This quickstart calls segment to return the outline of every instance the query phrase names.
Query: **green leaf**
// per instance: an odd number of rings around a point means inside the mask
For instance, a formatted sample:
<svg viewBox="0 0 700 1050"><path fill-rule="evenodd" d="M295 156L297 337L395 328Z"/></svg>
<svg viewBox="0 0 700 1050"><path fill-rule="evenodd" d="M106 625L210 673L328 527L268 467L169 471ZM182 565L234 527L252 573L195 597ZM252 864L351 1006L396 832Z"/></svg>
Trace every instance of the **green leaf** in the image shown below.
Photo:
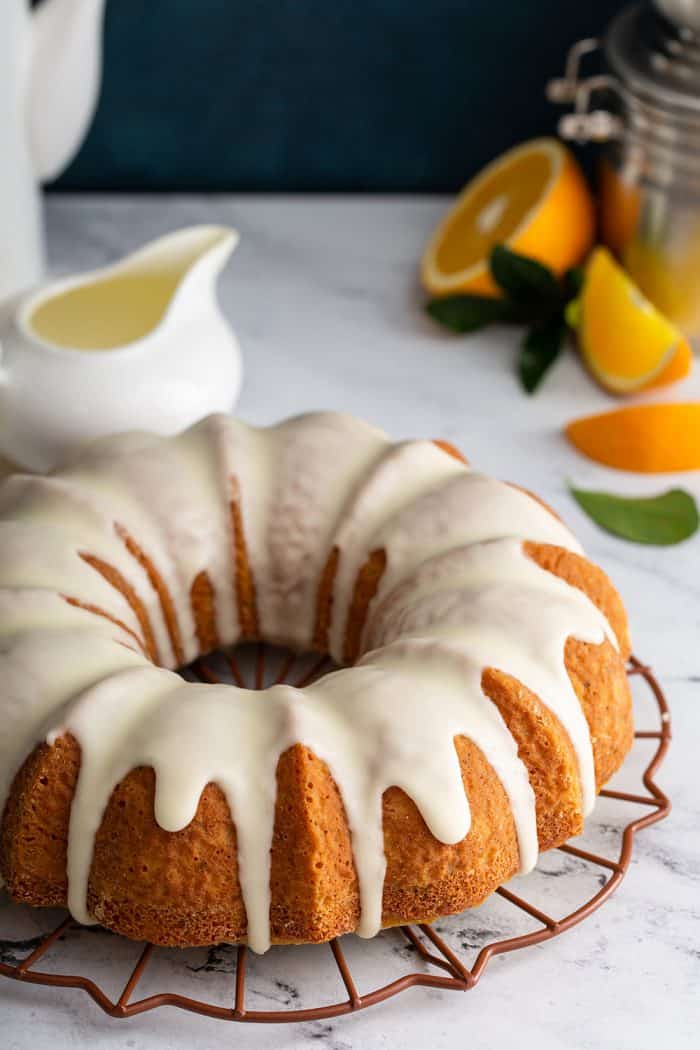
<svg viewBox="0 0 700 1050"><path fill-rule="evenodd" d="M567 300L577 298L580 294L583 288L584 282L584 267L572 267L567 270L564 275L564 287Z"/></svg>
<svg viewBox="0 0 700 1050"><path fill-rule="evenodd" d="M491 323L513 319L513 305L502 299L463 294L434 299L426 304L426 310L433 319L452 331L461 334L475 331Z"/></svg>
<svg viewBox="0 0 700 1050"><path fill-rule="evenodd" d="M569 301L566 306L564 312L564 318L567 325L575 332L580 327L582 310L581 309L581 299L575 298Z"/></svg>
<svg viewBox="0 0 700 1050"><path fill-rule="evenodd" d="M584 511L603 529L613 534L638 543L665 546L679 543L693 535L699 527L700 519L694 498L683 489L671 489L655 497L641 498L623 497L608 493L582 490L570 486L571 493Z"/></svg>
<svg viewBox="0 0 700 1050"><path fill-rule="evenodd" d="M522 386L529 394L534 392L561 351L566 331L566 326L561 316L557 314L544 323L531 328L526 334L522 343L518 367L518 372Z"/></svg>
<svg viewBox="0 0 700 1050"><path fill-rule="evenodd" d="M562 290L553 272L547 267L533 259L514 252L503 245L494 245L490 255L490 269L493 279L511 301L533 307L537 305L551 305L562 298Z"/></svg>

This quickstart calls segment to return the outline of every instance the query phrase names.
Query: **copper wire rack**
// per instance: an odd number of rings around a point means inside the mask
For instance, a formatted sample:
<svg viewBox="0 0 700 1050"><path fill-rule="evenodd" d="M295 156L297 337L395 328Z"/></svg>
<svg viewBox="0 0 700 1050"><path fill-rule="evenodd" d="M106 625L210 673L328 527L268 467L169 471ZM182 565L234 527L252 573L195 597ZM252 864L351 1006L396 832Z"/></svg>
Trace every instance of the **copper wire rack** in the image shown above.
<svg viewBox="0 0 700 1050"><path fill-rule="evenodd" d="M236 947L229 1006L166 990L140 998L135 997L140 982L157 967L153 944L146 944L116 998L111 998L89 974L44 972L37 966L46 955L69 951L69 934L88 932L69 917L43 936L22 961L0 962L0 975L28 984L83 990L109 1017L127 1018L168 1006L223 1020L262 1023L313 1021L347 1014L378 1004L415 986L465 992L477 986L492 958L551 940L591 916L619 886L630 864L636 833L666 817L672 806L653 779L668 748L671 735L670 712L662 689L649 666L632 656L626 672L643 680L651 694L658 728L636 731L635 738L657 740L657 745L641 776L641 794L605 789L599 793L621 807L645 808L646 812L620 827L619 854L612 859L567 843L558 849L598 871L597 891L561 918L555 918L503 885L495 893L536 923L535 930L519 935L483 942L469 967L430 924L406 925L382 932L381 937L401 938L409 951L401 954L420 966L387 983L365 989L360 972L353 973L339 938L312 948L313 967L329 965L336 969L345 994L338 1001L313 1007L261 1010L247 1008L246 1000L249 953L245 944ZM289 681L298 686L308 684L330 667L326 659L305 660L273 650L260 644L244 658L237 652L216 655L213 661L198 661L183 674L208 683L228 680L257 689L274 682Z"/></svg>

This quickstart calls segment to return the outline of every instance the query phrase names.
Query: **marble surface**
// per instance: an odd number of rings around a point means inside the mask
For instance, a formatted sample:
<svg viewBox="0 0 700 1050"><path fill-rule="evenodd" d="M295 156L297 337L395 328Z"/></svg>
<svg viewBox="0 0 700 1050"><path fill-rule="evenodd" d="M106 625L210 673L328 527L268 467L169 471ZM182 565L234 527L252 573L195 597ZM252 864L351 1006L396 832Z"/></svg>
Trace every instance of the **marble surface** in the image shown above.
<svg viewBox="0 0 700 1050"><path fill-rule="evenodd" d="M56 274L97 266L174 227L194 222L227 222L241 230L242 244L220 282L222 303L242 342L246 371L238 412L247 420L262 423L308 409L335 408L361 414L396 436L441 436L459 445L476 465L538 491L574 526L587 549L613 576L629 606L635 650L657 668L672 705L675 740L658 780L675 802L671 818L639 835L630 872L615 896L593 918L553 942L494 960L477 988L468 994L417 989L356 1016L283 1027L232 1026L167 1009L122 1023L108 1019L81 993L0 982L1 1045L7 1050L56 1047L215 1048L223 1042L254 1048L326 1046L329 1050L469 1046L475 1049L513 1044L541 1049L696 1047L700 1022L700 819L696 758L700 729L700 537L668 550L632 546L596 530L567 495L567 478L585 486L640 493L659 491L678 481L700 497L700 475L647 479L600 468L577 456L560 435L563 422L613 403L587 379L572 352L562 359L535 398L523 396L513 377L516 335L501 329L465 339L446 336L424 317L416 281L416 259L445 202L437 198L53 197L48 208L50 266ZM327 949L275 949L253 964L249 1008L300 1006L340 996ZM556 852L543 858L524 890L552 915L563 915L587 894L601 874ZM188 982L189 992L231 1002L235 956L227 948L159 959L159 984ZM533 927L519 912L497 897L479 909L441 924L447 940L469 960L484 939ZM361 991L381 976L419 966L395 933L370 943L344 938ZM121 939L97 932L80 935L75 951L88 952L108 990L117 994L139 949ZM5 907L0 912L5 958L19 957L54 917ZM627 810L602 800L583 841L613 856ZM617 782L634 790L651 744L640 741ZM640 690L639 725L651 726L654 711ZM698 375L670 397L700 398ZM138 994L159 990L149 976Z"/></svg>

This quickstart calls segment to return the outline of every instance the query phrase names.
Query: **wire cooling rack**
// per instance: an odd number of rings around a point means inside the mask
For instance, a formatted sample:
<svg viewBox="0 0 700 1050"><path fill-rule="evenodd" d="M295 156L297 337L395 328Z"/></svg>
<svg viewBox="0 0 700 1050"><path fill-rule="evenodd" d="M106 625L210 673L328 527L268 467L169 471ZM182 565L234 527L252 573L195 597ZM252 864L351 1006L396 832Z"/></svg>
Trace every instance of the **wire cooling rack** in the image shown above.
<svg viewBox="0 0 700 1050"><path fill-rule="evenodd" d="M242 1022L297 1022L331 1018L372 1006L417 986L464 992L476 986L493 957L551 940L589 917L618 887L630 864L636 833L668 816L671 802L653 781L671 738L670 714L663 691L650 668L633 656L626 672L647 684L658 728L638 730L634 737L658 742L641 776L641 793L605 789L599 793L617 809L617 856L611 858L567 843L555 851L576 859L597 873L595 893L577 902L562 918L555 918L504 885L495 891L502 899L534 922L535 928L525 933L490 940L487 932L470 967L431 925L403 926L385 931L378 937L400 939L407 951L392 951L391 960L406 959L410 970L391 980L381 979L363 977L363 952L353 951L353 966L348 961L348 939L303 949L271 949L269 956L281 966L276 984L284 988L285 967L289 960L288 951L305 952L315 988L323 967L333 967L344 991L339 1001L298 1009L294 995L285 1009L250 1009L247 1005L249 954L246 945L238 946L232 959L228 1005L167 989L136 999L137 986L163 980L172 984L172 965L162 972L163 951L147 943L114 999L102 987L88 964L86 973L43 971L37 966L47 955L64 970L72 970L71 954L80 940L89 937L89 929L80 927L69 917L47 933L29 942L33 950L18 961L16 957L24 942L4 940L0 930L0 975L28 984L79 989L87 993L104 1012L114 1018L129 1018L167 1005L222 1020ZM272 682L290 681L299 686L312 682L329 667L326 659L303 663L260 644L243 659L238 653L218 654L213 661L195 663L185 675L209 682L227 679L259 689ZM637 813L641 806L645 812L622 824L620 814ZM170 962L185 955L174 948L169 951ZM508 932L517 928L514 910Z"/></svg>

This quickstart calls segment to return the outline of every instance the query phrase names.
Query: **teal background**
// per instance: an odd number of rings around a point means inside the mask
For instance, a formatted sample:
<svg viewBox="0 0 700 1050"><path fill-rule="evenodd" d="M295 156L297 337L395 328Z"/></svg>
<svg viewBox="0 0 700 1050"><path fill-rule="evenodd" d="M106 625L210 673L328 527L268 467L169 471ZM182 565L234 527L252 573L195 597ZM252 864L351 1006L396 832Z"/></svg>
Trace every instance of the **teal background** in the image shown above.
<svg viewBox="0 0 700 1050"><path fill-rule="evenodd" d="M423 0L107 0L105 76L96 119L81 152L57 184L60 189L161 190L323 190L452 191L488 159L515 142L556 129L557 110L543 99L545 80L561 72L567 47L580 37L601 32L621 3L610 0Z"/></svg>

